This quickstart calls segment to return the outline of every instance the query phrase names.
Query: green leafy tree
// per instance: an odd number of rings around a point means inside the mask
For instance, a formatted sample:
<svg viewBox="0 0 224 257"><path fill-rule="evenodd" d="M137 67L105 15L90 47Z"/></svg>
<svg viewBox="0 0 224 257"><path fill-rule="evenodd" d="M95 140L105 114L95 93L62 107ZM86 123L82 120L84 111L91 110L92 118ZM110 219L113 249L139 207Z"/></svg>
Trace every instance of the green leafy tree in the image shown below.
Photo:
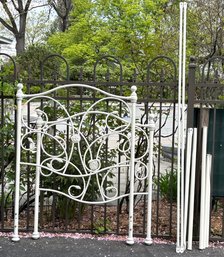
<svg viewBox="0 0 224 257"><path fill-rule="evenodd" d="M177 62L178 55L179 29L179 1L162 0L156 1L146 0L142 1L124 0L119 1L111 0L102 1L80 0L73 0L73 9L70 16L70 25L68 29L65 33L56 33L49 39L49 43L60 53L64 56L74 65L84 65L88 68L99 55L112 55L122 60L126 69L131 69L135 68L138 74L143 78L149 60L159 55L167 55L172 58ZM198 56L200 63L213 56L223 54L223 0L217 0L208 1L204 0L198 0L194 1L188 0L187 19L187 60L192 55Z"/></svg>
<svg viewBox="0 0 224 257"><path fill-rule="evenodd" d="M54 9L58 16L59 20L59 27L60 31L64 32L68 27L69 23L69 16L70 12L72 9L72 0L51 0L50 3L50 4Z"/></svg>
<svg viewBox="0 0 224 257"><path fill-rule="evenodd" d="M46 57L51 55L53 54L53 50L46 44L40 44L36 43L38 44L29 45L26 50L26 51L21 54L16 58L18 70L18 72L20 80L24 80L25 81L28 79L40 79L41 75L41 65ZM55 58L50 58L50 59L46 61L43 65L43 73L44 79L49 78L53 78L56 74L57 73L57 77L59 77L60 70L64 68L60 68L61 64L59 59Z"/></svg>
<svg viewBox="0 0 224 257"><path fill-rule="evenodd" d="M115 1L104 1L76 0L73 2L74 8L71 14L71 25L65 33L58 33L54 35L49 39L49 43L54 47L56 51L60 53L68 59L72 64L79 65L92 65L98 56L108 55L112 55L124 60L127 67L136 69L138 73L143 75L145 71L148 60L161 53L161 49L160 36L158 32L164 13L164 7L167 0L153 1L144 1L138 2L129 0Z"/></svg>

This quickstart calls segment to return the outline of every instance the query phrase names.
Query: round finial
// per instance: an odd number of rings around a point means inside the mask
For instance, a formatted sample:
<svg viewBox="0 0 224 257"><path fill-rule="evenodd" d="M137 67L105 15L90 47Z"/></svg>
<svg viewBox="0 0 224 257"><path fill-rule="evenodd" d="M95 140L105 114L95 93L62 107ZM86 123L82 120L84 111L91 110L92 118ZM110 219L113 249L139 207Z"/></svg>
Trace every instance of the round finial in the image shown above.
<svg viewBox="0 0 224 257"><path fill-rule="evenodd" d="M190 68L196 68L196 57L194 56L190 56L190 60L189 65Z"/></svg>
<svg viewBox="0 0 224 257"><path fill-rule="evenodd" d="M18 83L17 86L17 93L16 94L17 100L22 100L23 96L22 87L23 89L23 84L22 83Z"/></svg>
<svg viewBox="0 0 224 257"><path fill-rule="evenodd" d="M131 88L131 90L133 93L137 91L137 88L134 84Z"/></svg>
<svg viewBox="0 0 224 257"><path fill-rule="evenodd" d="M132 93L131 94L131 101L132 103L136 103L137 101L137 95L136 90L137 92L137 87L133 85L131 88Z"/></svg>
<svg viewBox="0 0 224 257"><path fill-rule="evenodd" d="M190 63L195 63L196 61L196 57L194 56L190 56Z"/></svg>
<svg viewBox="0 0 224 257"><path fill-rule="evenodd" d="M37 109L36 110L37 115L36 126L37 124L37 129L40 129L44 124L44 120L43 122L42 116L43 112L41 110Z"/></svg>
<svg viewBox="0 0 224 257"><path fill-rule="evenodd" d="M154 122L155 118L155 115L153 114L149 114L148 119L148 126L149 130L155 130L155 120Z"/></svg>
<svg viewBox="0 0 224 257"><path fill-rule="evenodd" d="M40 109L36 109L36 112L39 118L40 117L42 116L42 111Z"/></svg>
<svg viewBox="0 0 224 257"><path fill-rule="evenodd" d="M18 90L22 90L23 88L23 84L22 83L18 83L17 88Z"/></svg>

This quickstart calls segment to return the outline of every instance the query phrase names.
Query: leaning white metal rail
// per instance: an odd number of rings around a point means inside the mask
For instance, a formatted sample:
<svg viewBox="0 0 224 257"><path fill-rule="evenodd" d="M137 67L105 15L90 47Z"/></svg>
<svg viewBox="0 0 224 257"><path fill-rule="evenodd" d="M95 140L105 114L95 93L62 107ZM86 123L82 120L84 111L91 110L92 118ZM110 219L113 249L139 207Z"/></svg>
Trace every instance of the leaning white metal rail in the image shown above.
<svg viewBox="0 0 224 257"><path fill-rule="evenodd" d="M152 244L151 231L152 187L152 176L153 138L155 126L152 115L149 115L148 124L140 124L136 123L136 103L137 101L136 86L131 87L132 94L126 97L111 94L102 90L88 85L78 84L63 85L39 94L24 94L22 90L23 86L20 82L17 92L17 133L16 180L15 195L14 228L13 241L19 241L19 210L20 188L20 177L21 169L25 166L35 167L36 171L35 178L35 197L34 224L33 239L39 238L38 224L39 216L39 199L40 191L46 191L60 194L79 202L83 203L94 204L107 203L125 197L129 197L129 228L127 243L134 244L133 235L134 196L138 194L144 194L148 196L147 231L145 243ZM101 94L101 97L96 99L94 103L89 103L87 110L71 114L63 103L56 99L55 94L63 89L69 89L72 88L81 88L86 90L90 90L96 94ZM120 194L118 189L113 185L107 186L106 182L109 175L121 168L125 168L129 177L130 185L130 193L126 193ZM59 189L41 187L40 178L52 177L52 175L65 177L75 179L76 183L72 182L64 192ZM111 137L116 137L116 142L113 148L115 156L122 155L124 158L115 158L113 162L103 163L102 149ZM40 105L36 110L36 119L34 124L30 125L24 118L22 105L28 105L39 100ZM101 121L98 125L100 132L97 137L86 138L84 131L90 115ZM61 109L60 117L53 120L49 118L47 113L40 109L47 100L56 105ZM118 112L100 108L100 104L113 101L125 110L125 116L118 113ZM144 151L136 158L135 146L140 132L144 136L146 144ZM89 187L94 178L97 185L98 199L86 199L86 195ZM145 181L147 184L147 191L137 192L135 188L135 181ZM45 147L45 139L51 140L57 147L58 151L49 152ZM34 157L28 162L22 161L21 155L23 151L29 151ZM72 158L74 151L76 151L82 165L77 165ZM62 132L56 130L57 126L65 126L67 135L62 137ZM127 114L131 119L126 119Z"/></svg>

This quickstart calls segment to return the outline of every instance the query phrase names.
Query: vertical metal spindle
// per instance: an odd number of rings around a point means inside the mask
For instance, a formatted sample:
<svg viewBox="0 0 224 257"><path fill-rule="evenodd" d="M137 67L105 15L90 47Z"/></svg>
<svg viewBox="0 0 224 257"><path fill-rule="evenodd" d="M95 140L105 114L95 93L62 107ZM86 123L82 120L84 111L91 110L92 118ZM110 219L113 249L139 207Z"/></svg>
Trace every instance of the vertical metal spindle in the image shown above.
<svg viewBox="0 0 224 257"><path fill-rule="evenodd" d="M28 187L27 194L27 206L26 215L27 213L26 222L27 230L29 229L30 215L30 166L27 166L27 175L26 173L27 179L27 189ZM27 105L27 123L29 128L31 124L30 123L30 119L31 115L30 110L30 101ZM29 164L30 160L30 152L27 152L27 161ZM30 85L28 82L27 89L29 95L30 93ZM30 65L29 68L27 69L30 69Z"/></svg>
<svg viewBox="0 0 224 257"><path fill-rule="evenodd" d="M135 165L135 134L136 112L136 108L137 96L136 92L137 88L136 86L132 86L131 89L132 93L131 95L132 99L131 100L132 104L131 108L132 112L131 123L131 148L130 167L130 178L129 176L130 181L130 185L129 204L129 228L128 237L126 243L130 245L134 244L133 233L133 225L134 205L134 185Z"/></svg>
<svg viewBox="0 0 224 257"><path fill-rule="evenodd" d="M148 122L149 130L149 148L148 167L148 195L147 214L147 233L145 241L145 244L150 245L152 244L151 230L152 218L152 186L153 168L153 142L155 126L154 119L153 121L154 117L155 116L151 115L149 117L149 124Z"/></svg>
<svg viewBox="0 0 224 257"><path fill-rule="evenodd" d="M157 213L156 236L160 235L159 234L159 221L160 203L160 179L161 167L160 163L161 157L161 141L162 119L162 85L160 88L160 99L159 116L159 134L158 151L158 167L157 182L158 186L157 191Z"/></svg>
<svg viewBox="0 0 224 257"><path fill-rule="evenodd" d="M43 122L41 115L42 115L42 111L38 110L36 111L38 116L36 124L37 128L37 142L36 161L36 171L35 190L35 201L34 220L34 231L32 235L33 240L34 239L38 239L39 237L38 227L39 219L39 201L40 189L39 191L40 183L40 172L41 150L41 129Z"/></svg>
<svg viewBox="0 0 224 257"><path fill-rule="evenodd" d="M206 183L205 185L206 179L206 163L207 145L207 141L208 127L205 127L204 125L203 130L202 149L202 153L201 180L201 191L200 216L200 225L199 244L199 249L204 249L205 247L205 230L204 226L205 214L205 195L206 187L205 189Z"/></svg>
<svg viewBox="0 0 224 257"><path fill-rule="evenodd" d="M191 162L192 144L193 132L193 128L189 128L187 132L187 141L186 158L185 177L185 182L184 207L184 231L183 236L184 234L183 244L186 249L187 226L187 225L189 214L188 216L189 194L190 176Z"/></svg>
<svg viewBox="0 0 224 257"><path fill-rule="evenodd" d="M194 208L194 204L195 186L195 181L196 163L196 158L197 140L197 128L194 128L193 131L193 142L192 153L191 172L190 191L189 208L189 212L188 231L188 245L187 249L192 251L193 230L193 224Z"/></svg>

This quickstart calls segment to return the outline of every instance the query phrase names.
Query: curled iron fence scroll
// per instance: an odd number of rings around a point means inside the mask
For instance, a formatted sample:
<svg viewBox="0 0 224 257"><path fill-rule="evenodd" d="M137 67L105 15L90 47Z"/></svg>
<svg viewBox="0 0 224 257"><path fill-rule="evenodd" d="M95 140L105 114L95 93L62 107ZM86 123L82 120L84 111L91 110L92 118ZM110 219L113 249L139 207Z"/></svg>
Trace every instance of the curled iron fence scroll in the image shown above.
<svg viewBox="0 0 224 257"><path fill-rule="evenodd" d="M19 236L18 232L19 216L20 174L26 166L35 167L35 202L33 239L39 238L38 226L39 220L39 199L40 191L59 194L81 203L88 204L104 204L125 197L129 197L129 216L128 220L129 228L127 243L134 244L133 231L134 197L143 194L148 195L147 234L145 242L151 245L151 213L152 191L152 170L153 138L155 125L153 120L153 116L149 115L148 124L137 124L136 119L136 105L137 99L136 86L131 86L131 94L127 96L114 95L92 86L81 84L70 84L56 87L48 91L36 94L24 94L22 90L23 85L18 83L17 98L17 148L16 171L15 207L14 216L14 232L13 241L19 241ZM55 95L63 94L62 90L69 90L82 88L86 93L95 95L94 101L86 103L82 111L76 112L75 104L68 109L64 102L56 99ZM120 169L125 169L130 185L130 191L122 193L113 183L111 179ZM52 187L51 181L53 176L69 179L66 187L61 188L59 183L58 188ZM136 157L136 146L139 136L144 137L144 149ZM144 181L147 186L141 191L136 190L136 184ZM23 152L29 152L31 156L28 161L23 161ZM26 105L33 106L33 113L25 113ZM86 138L86 132L94 125L94 133ZM58 111L57 115L51 115L51 106ZM32 119L26 115L32 115L33 122L29 123L27 121ZM109 154L105 155L105 149L109 149ZM121 109L122 112L116 111Z"/></svg>

